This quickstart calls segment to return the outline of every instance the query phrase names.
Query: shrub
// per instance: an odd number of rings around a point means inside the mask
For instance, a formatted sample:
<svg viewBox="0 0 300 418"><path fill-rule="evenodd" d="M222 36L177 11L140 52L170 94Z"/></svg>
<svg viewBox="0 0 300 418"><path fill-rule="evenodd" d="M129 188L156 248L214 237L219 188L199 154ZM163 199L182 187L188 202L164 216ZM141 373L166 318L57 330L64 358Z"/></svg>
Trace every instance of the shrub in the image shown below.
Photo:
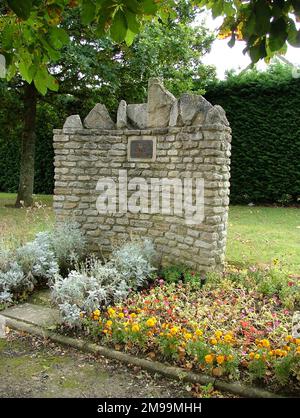
<svg viewBox="0 0 300 418"><path fill-rule="evenodd" d="M84 257L86 253L86 240L84 236L76 223L72 222L68 222L59 225L55 227L54 231L50 234L49 238L50 242L50 246L55 255L56 258L59 265L62 270L66 270L70 266L74 266L76 262L80 261Z"/></svg>
<svg viewBox="0 0 300 418"><path fill-rule="evenodd" d="M232 129L231 186L231 203L268 202L277 202L281 204L295 203L299 198L300 183L299 134L300 119L298 110L300 106L300 80L292 77L290 66L277 66L269 66L269 71L265 72L255 71L248 71L242 75L233 76L208 88L206 97L211 103L221 105L225 110Z"/></svg>
<svg viewBox="0 0 300 418"><path fill-rule="evenodd" d="M177 266L170 266L166 267L161 270L160 274L164 280L168 283L177 283L181 281L185 283L189 283L197 286L201 284L201 277L200 273L198 273L184 266L179 265Z"/></svg>
<svg viewBox="0 0 300 418"><path fill-rule="evenodd" d="M63 318L68 324L73 325L78 322L82 311L89 314L94 310L100 306L106 306L112 303L120 300L128 295L129 289L125 281L120 274L112 264L102 265L100 261L96 259L91 259L78 271L71 271L68 276L64 278L58 275L55 280L52 286L52 299L60 308Z"/></svg>
<svg viewBox="0 0 300 418"><path fill-rule="evenodd" d="M38 233L34 240L25 244L13 251L6 250L3 245L0 245L0 301L7 303L19 298L19 296L24 294L33 290L35 285L43 283L51 282L58 273L60 269L64 270L73 263L80 260L84 253L85 247L85 241L82 234L75 224L67 223L58 227L52 232L46 232Z"/></svg>
<svg viewBox="0 0 300 418"><path fill-rule="evenodd" d="M15 260L20 266L25 275L29 276L31 275L40 280L46 281L53 278L55 274L58 274L59 267L55 257L55 255L50 246L50 237L49 233L38 233L34 241L29 242L22 246L17 249L15 255Z"/></svg>
<svg viewBox="0 0 300 418"><path fill-rule="evenodd" d="M151 277L155 269L152 264L155 257L155 251L152 243L149 239L142 242L136 241L128 242L118 249L115 249L112 254L111 261L128 285L135 290L145 285Z"/></svg>
<svg viewBox="0 0 300 418"><path fill-rule="evenodd" d="M120 248L114 250L110 261L103 265L97 258L92 258L86 261L84 265L79 266L76 270L71 271L66 278L57 275L52 285L52 299L59 307L65 322L70 325L76 325L79 321L81 312L90 314L97 308L102 308L126 298L132 289L136 289L145 285L150 278L153 271L155 270L151 263L155 255L155 251L151 242L147 240L143 242L130 242L125 244Z"/></svg>
<svg viewBox="0 0 300 418"><path fill-rule="evenodd" d="M21 268L17 263L13 262L8 266L6 271L0 271L0 302L5 304L10 302L19 295L32 291L34 286L32 279L27 275L24 274Z"/></svg>

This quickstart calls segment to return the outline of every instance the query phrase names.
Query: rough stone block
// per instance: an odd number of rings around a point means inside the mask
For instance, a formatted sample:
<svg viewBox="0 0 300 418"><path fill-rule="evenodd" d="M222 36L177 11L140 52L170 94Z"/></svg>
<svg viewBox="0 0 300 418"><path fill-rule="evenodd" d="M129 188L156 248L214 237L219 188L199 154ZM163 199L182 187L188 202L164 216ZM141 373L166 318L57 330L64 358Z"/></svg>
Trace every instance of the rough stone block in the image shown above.
<svg viewBox="0 0 300 418"><path fill-rule="evenodd" d="M176 99L162 84L159 79L153 78L149 80L148 91L148 108L147 123L148 127L165 127L169 125L170 115L171 109Z"/></svg>
<svg viewBox="0 0 300 418"><path fill-rule="evenodd" d="M80 116L78 115L72 115L68 117L67 118L63 126L63 130L70 129L83 129L83 127Z"/></svg>
<svg viewBox="0 0 300 418"><path fill-rule="evenodd" d="M90 112L87 116L84 121L84 125L86 128L93 129L107 129L111 130L115 129L115 125L110 116L107 110L105 105L99 103L95 105L95 106Z"/></svg>

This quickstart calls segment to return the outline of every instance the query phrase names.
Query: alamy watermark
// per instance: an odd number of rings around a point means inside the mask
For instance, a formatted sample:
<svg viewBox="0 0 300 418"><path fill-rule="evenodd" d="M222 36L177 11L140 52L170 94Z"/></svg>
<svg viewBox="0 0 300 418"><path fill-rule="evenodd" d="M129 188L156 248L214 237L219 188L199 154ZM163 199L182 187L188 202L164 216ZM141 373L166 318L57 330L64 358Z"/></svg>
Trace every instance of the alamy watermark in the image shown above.
<svg viewBox="0 0 300 418"><path fill-rule="evenodd" d="M127 170L119 170L119 174L117 182L111 177L100 178L96 187L96 191L101 193L97 199L96 206L99 214L133 213L156 214L183 217L187 225L201 224L204 219L204 178L186 178L182 179L174 178L153 178L147 179L140 177L128 179Z"/></svg>

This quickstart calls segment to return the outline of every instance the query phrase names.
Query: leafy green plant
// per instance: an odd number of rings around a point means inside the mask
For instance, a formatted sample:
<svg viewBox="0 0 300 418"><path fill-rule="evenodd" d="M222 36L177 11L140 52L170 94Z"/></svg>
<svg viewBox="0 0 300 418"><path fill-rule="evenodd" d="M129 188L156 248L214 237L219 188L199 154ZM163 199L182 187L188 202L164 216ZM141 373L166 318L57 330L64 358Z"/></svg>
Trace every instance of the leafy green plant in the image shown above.
<svg viewBox="0 0 300 418"><path fill-rule="evenodd" d="M295 363L295 357L290 354L285 357L277 360L276 359L274 366L274 371L276 378L281 385L285 385L289 380L290 377L293 373L293 367Z"/></svg>
<svg viewBox="0 0 300 418"><path fill-rule="evenodd" d="M251 380L262 379L265 377L267 369L266 363L262 357L259 357L261 358L251 360L248 366L248 370L250 375Z"/></svg>
<svg viewBox="0 0 300 418"><path fill-rule="evenodd" d="M180 281L194 285L198 286L200 283L201 279L201 275L197 272L190 269L185 266L181 265L169 266L162 268L160 272L160 276L167 282L165 283L177 283Z"/></svg>

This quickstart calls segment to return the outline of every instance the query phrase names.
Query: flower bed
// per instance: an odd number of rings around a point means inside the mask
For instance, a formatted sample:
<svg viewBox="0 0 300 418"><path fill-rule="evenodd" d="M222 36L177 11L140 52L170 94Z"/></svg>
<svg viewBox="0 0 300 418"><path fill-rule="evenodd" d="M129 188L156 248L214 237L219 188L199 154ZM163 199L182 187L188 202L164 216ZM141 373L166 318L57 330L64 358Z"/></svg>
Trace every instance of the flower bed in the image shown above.
<svg viewBox="0 0 300 418"><path fill-rule="evenodd" d="M277 291L262 291L261 284L253 283L253 274L258 272L231 272L217 280L215 275L201 288L196 283L166 283L159 279L152 288L132 295L124 302L105 309L98 308L91 314L81 313L81 324L103 344L111 345L116 349L144 355L152 359L164 360L188 369L232 380L240 379L257 384L263 384L274 390L285 388L292 393L300 389L300 340L291 336L292 319L294 306L298 299L291 299L290 294L285 300L286 294L279 296ZM244 280L236 280L235 274Z"/></svg>

